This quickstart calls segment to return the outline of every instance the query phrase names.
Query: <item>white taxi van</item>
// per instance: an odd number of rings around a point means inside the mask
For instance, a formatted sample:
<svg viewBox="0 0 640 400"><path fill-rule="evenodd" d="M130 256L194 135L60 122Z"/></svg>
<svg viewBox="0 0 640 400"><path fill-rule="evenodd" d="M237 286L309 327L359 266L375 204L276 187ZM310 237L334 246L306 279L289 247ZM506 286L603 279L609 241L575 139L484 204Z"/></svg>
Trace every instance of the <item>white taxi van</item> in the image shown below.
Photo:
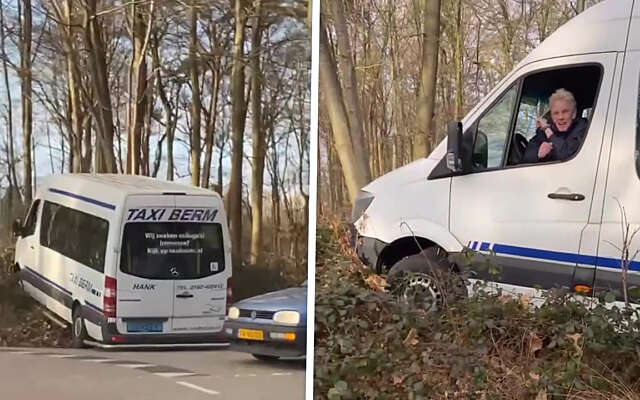
<svg viewBox="0 0 640 400"><path fill-rule="evenodd" d="M475 257L469 266L475 278L497 281L505 289L536 295L539 289L566 287L584 294L612 290L622 301L621 280L621 204L633 231L640 223L640 2L629 0L607 0L592 7L560 27L525 58L482 100L459 122L450 124L448 135L430 155L380 177L362 189L353 207L356 249L363 261L379 272L418 271L426 255L432 266L442 266L445 257L449 260L469 250L485 257ZM525 163L523 155L536 130L536 119L546 115L550 95L561 87L575 96L577 117L586 121L587 129L579 148L568 158L550 162ZM640 287L640 260L631 260L627 285ZM499 277L495 278L482 266L488 261L498 267ZM631 248L632 255L640 244L640 236ZM453 265L453 270L462 271L462 266Z"/></svg>
<svg viewBox="0 0 640 400"><path fill-rule="evenodd" d="M71 325L73 345L79 347L89 343L105 346L124 345L128 346L214 344L226 342L222 329L231 295L230 279L232 274L229 235L222 201L217 193L200 188L138 176L103 174L64 174L48 178L38 189L25 219L14 223L14 233L17 237L15 257L15 268L27 293Z"/></svg>

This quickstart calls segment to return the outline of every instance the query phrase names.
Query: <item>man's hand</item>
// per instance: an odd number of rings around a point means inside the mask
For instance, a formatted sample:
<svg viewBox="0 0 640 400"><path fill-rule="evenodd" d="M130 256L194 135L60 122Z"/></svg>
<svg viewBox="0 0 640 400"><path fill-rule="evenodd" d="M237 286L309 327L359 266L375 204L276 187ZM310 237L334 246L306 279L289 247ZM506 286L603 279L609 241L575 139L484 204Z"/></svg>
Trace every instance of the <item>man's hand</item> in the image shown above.
<svg viewBox="0 0 640 400"><path fill-rule="evenodd" d="M536 121L536 128L539 129L545 130L549 125L545 117L539 117Z"/></svg>
<svg viewBox="0 0 640 400"><path fill-rule="evenodd" d="M538 153L538 158L541 159L545 158L553 149L553 144L549 142L544 142L540 145Z"/></svg>

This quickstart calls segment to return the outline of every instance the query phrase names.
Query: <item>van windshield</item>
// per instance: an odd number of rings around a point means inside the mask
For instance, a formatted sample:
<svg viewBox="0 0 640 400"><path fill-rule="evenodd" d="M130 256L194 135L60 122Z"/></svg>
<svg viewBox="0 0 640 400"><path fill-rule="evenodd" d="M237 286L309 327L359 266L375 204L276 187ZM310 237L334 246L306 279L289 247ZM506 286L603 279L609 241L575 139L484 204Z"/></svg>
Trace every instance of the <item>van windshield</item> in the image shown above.
<svg viewBox="0 0 640 400"><path fill-rule="evenodd" d="M171 279L176 280L201 278L222 272L225 268L224 257L224 250L221 225L216 223L208 223L144 222L142 223L126 223L124 230L120 266L122 272L142 278L155 279Z"/></svg>

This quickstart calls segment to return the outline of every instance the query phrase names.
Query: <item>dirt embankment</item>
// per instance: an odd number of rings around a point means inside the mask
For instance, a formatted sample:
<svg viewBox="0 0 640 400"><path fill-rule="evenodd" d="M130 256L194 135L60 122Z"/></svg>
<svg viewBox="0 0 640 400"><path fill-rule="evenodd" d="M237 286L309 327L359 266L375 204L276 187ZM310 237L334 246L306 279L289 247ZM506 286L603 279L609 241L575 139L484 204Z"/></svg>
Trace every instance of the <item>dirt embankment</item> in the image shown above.
<svg viewBox="0 0 640 400"><path fill-rule="evenodd" d="M10 267L13 261L13 249L4 247L0 252L0 346L33 347L70 347L70 335L69 331L53 323L43 314L43 310L37 303L24 293L16 279L15 275L11 273Z"/></svg>
<svg viewBox="0 0 640 400"><path fill-rule="evenodd" d="M562 399L594 399L640 400L640 322L633 319L631 312L606 309L604 300L590 310L561 291L550 293L543 307L532 307L528 298L512 298L480 290L469 299L446 305L441 313L429 313L401 301L385 291L385 277L373 274L361 265L347 245L348 235L339 220L320 225L317 234L314 392L317 399L524 399L539 400Z"/></svg>

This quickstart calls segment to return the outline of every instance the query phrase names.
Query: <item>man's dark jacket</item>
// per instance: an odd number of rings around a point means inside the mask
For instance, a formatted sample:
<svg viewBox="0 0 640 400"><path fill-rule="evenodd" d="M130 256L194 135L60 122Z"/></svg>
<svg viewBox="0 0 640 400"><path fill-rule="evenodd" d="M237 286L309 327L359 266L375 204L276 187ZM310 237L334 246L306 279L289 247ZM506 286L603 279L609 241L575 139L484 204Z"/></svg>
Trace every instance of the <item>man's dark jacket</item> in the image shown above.
<svg viewBox="0 0 640 400"><path fill-rule="evenodd" d="M586 119L582 118L576 118L566 132L559 132L555 129L555 125L550 126L554 133L549 139L542 129L537 129L536 134L529 142L526 148L523 161L527 163L544 162L560 160L565 160L572 156L579 148L584 138L588 123ZM540 146L544 142L550 142L554 145L552 151L545 157L541 159L538 158L538 153Z"/></svg>

